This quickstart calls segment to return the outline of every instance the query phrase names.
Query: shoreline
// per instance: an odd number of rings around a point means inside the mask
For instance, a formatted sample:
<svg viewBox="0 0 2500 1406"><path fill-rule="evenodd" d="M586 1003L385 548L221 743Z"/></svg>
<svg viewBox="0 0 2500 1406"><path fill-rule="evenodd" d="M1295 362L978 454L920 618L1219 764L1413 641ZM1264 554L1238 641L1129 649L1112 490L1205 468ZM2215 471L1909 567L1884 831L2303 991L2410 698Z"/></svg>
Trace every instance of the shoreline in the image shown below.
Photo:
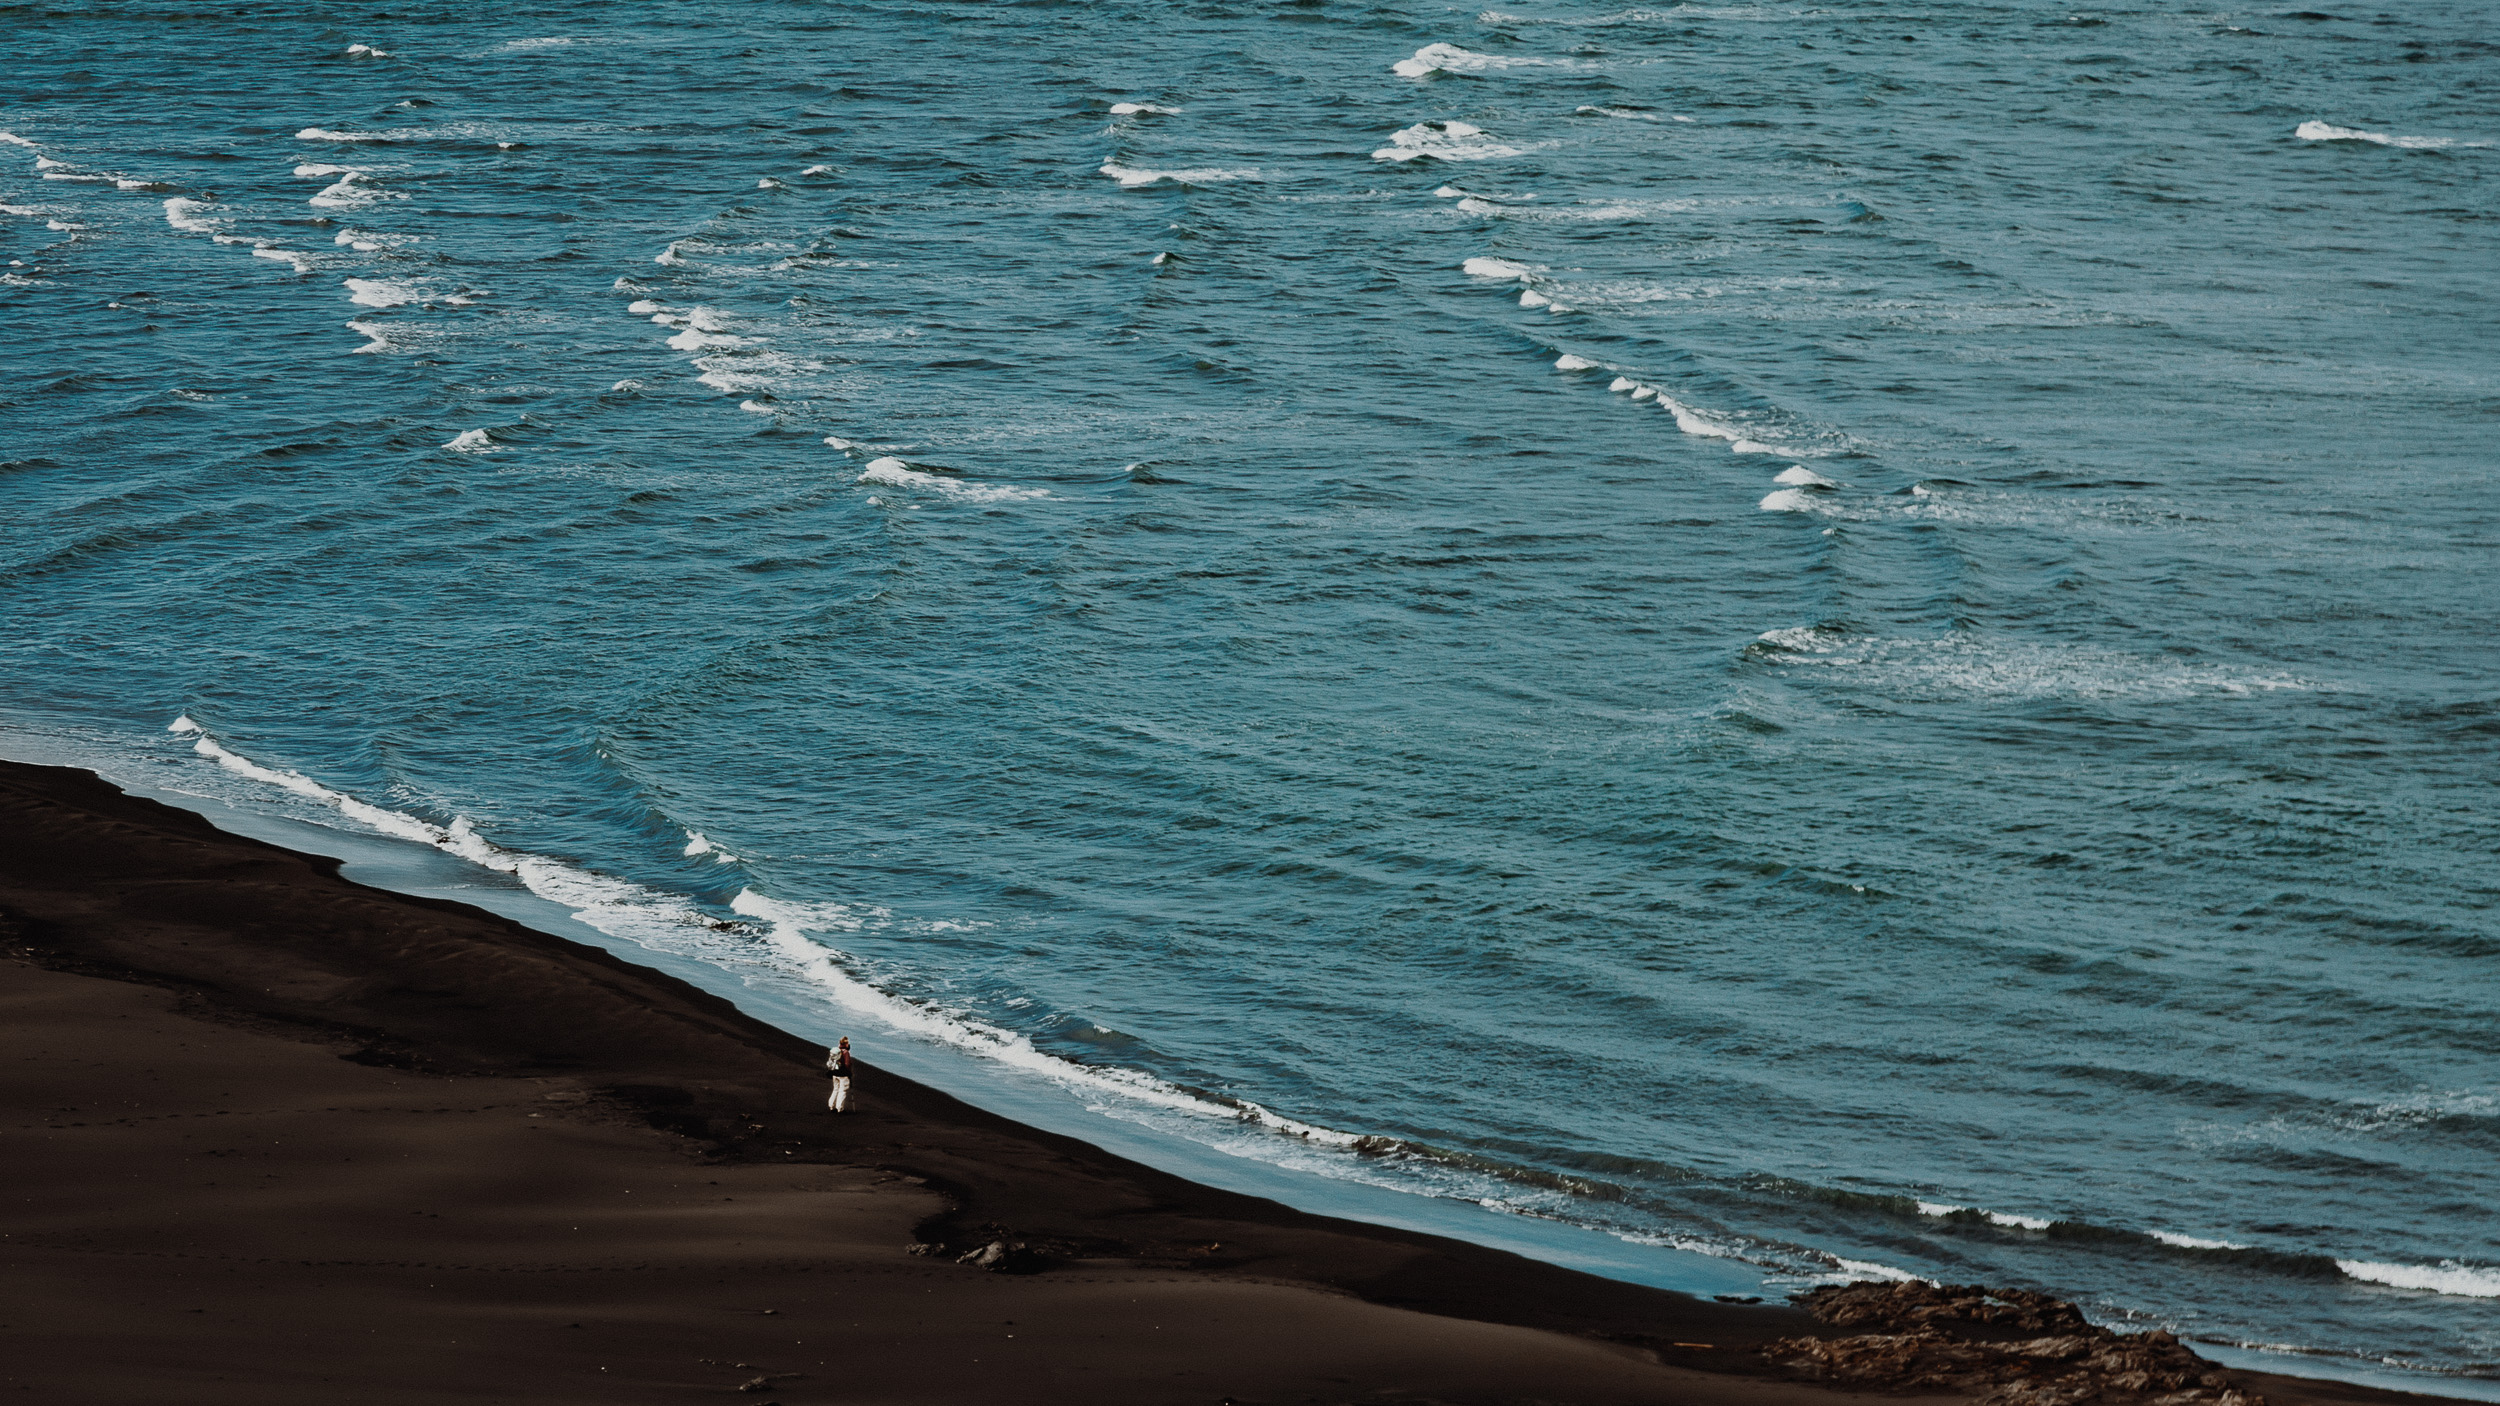
<svg viewBox="0 0 2500 1406"><path fill-rule="evenodd" d="M1326 1338L1326 1324L1366 1317L1366 1331L1331 1362L1400 1391L1496 1401L1563 1371L1576 1400L1648 1399L1663 1391L1698 1400L1832 1400L1846 1394L1778 1376L1759 1353L1776 1339L1832 1335L1799 1308L1724 1304L1597 1276L1447 1237L1316 1215L1148 1168L1080 1140L1017 1123L863 1062L862 1112L835 1120L822 1112L821 1050L668 975L466 905L370 889L337 876L337 864L222 831L192 813L125 794L88 772L0 762L0 913L12 917L13 997L29 982L69 1008L143 995L169 1008L112 1014L170 1030L204 1027L310 1079L419 1081L432 1090L505 1090L493 1138L559 1133L637 1143L641 1159L690 1179L808 1176L802 1221L831 1199L901 1236L857 1241L831 1277L849 1283L912 1275L929 1299L1021 1293L1029 1300L1076 1300L1118 1280L1136 1308L1222 1297L1232 1312ZM1282 1388L1298 1368L1257 1361L1257 1344L1211 1324L1189 1360L1222 1364L1245 1392ZM2279 1402L2398 1401L2419 1394L2230 1370L2233 1383ZM58 1227L10 1235L6 1256L68 1258L106 1282L140 1262L59 1243ZM146 1165L173 1177L177 1124L223 1111L130 1118ZM1065 1369L1099 1376L1071 1321L1051 1345ZM415 1160L441 1151L413 1126L393 1132ZM123 1232L91 1207L81 1233L103 1243ZM237 1219L229 1207L221 1235L284 1218L276 1209ZM756 1388L803 1400L823 1376ZM31 1119L45 1143L86 1140ZM354 1201L355 1186L331 1179L320 1194ZM1445 1362L1428 1391L1416 1374L1427 1359ZM128 1151L86 1165L86 1175L131 1161ZM511 1209L473 1192L469 1214ZM154 1073L120 1082L154 1097ZM617 1253L648 1248L622 1229ZM115 989L65 995L62 981ZM1151 1345L1163 1325L1129 1323ZM986 1275L958 1257L1016 1272ZM76 1040L75 1020L48 1038Z"/></svg>

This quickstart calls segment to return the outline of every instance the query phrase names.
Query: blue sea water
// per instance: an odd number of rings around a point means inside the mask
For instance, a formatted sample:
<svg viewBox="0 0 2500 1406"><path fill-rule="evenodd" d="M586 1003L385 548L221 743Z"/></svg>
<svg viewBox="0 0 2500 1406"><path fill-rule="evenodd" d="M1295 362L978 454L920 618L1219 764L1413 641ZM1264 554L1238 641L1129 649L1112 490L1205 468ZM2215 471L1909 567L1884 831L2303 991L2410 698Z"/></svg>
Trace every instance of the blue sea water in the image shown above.
<svg viewBox="0 0 2500 1406"><path fill-rule="evenodd" d="M506 872L612 935L851 1022L864 1043L944 1042L1158 1136L1753 1267L1767 1291L1883 1273L2042 1286L2112 1321L2441 1373L2500 1378L2499 808L2500 33L2475 3L2336 12L1982 4L1402 4L425 4L0 6L0 709L20 733L77 737L185 787L440 846Z"/></svg>

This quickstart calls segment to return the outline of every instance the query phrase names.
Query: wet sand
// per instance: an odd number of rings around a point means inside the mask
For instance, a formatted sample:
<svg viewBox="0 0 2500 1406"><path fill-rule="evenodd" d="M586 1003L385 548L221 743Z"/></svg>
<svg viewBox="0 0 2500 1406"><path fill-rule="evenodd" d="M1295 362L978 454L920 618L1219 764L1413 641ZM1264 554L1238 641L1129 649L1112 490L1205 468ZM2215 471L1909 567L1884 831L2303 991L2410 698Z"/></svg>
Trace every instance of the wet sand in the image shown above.
<svg viewBox="0 0 2500 1406"><path fill-rule="evenodd" d="M0 1069L8 1182L0 1224L0 1391L78 1402L589 1402L1320 1401L1826 1403L1936 1399L1853 1395L1767 1375L1758 1348L1819 1327L1797 1308L1727 1305L1620 1283L1437 1237L1330 1219L1199 1185L985 1112L862 1063L858 1112L827 1115L821 1050L669 977L464 906L385 893L339 879L333 863L220 832L191 814L125 795L86 772L0 762ZM2363 1388L2231 1372L2278 1404L2419 1401ZM958 1262L995 1244L1004 1273Z"/></svg>

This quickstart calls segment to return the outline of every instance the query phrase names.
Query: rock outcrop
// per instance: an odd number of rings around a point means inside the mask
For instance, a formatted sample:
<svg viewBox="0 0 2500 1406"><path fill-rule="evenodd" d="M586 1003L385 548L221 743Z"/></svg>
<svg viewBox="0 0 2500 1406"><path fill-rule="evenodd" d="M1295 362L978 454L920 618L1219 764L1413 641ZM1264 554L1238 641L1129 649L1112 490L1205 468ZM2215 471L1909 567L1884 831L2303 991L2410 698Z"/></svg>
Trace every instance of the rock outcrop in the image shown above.
<svg viewBox="0 0 2500 1406"><path fill-rule="evenodd" d="M2198 1356L2165 1330L2126 1335L2090 1324L2072 1304L2031 1291L1910 1283L1828 1286L1798 1296L1797 1303L1834 1327L1867 1330L1850 1336L1787 1338L1762 1349L1766 1360L1795 1376L1854 1389L1904 1393L1958 1392L1978 1397L1987 1406L2265 1406L2264 1397L2235 1388L2215 1365Z"/></svg>

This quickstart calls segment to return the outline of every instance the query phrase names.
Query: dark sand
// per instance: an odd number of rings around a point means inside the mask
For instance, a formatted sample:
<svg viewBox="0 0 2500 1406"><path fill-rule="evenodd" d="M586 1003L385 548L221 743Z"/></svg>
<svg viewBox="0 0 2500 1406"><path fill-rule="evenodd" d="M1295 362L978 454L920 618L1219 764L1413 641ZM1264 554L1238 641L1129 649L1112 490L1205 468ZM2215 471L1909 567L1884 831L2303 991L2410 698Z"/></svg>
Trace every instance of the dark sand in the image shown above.
<svg viewBox="0 0 2500 1406"><path fill-rule="evenodd" d="M1436 1237L1329 1219L1196 1184L986 1113L863 1063L859 1113L826 1115L821 1051L679 981L465 906L392 895L338 879L333 863L226 834L188 813L127 796L85 772L0 762L0 1084L6 1091L0 1266L0 1398L90 1403L785 1402L1680 1402L1754 1406L1882 1400L1764 1376L1758 1346L1817 1326L1794 1308L1728 1306L1602 1279ZM2337 1384L2231 1372L2281 1406L2423 1400ZM993 1240L1020 1247L1003 1274L954 1262Z"/></svg>

